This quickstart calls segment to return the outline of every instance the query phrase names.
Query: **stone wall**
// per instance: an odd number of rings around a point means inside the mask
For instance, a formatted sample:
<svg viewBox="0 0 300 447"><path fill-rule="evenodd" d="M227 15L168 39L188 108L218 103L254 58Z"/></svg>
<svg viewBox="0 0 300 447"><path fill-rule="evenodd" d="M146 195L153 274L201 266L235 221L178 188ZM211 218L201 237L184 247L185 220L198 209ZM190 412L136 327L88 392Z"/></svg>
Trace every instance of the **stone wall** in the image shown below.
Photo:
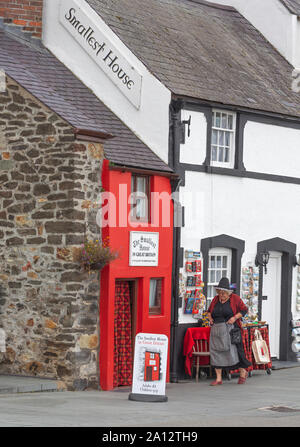
<svg viewBox="0 0 300 447"><path fill-rule="evenodd" d="M103 157L103 148L101 144L75 141L72 127L38 101L12 80L7 79L7 90L0 94L0 282L5 296L0 297L0 325L6 332L7 349L0 362L0 374L11 374L57 378L63 387L70 389L85 389L89 387L98 387L99 315L98 309L99 293L99 273L84 273L78 264L73 261L72 248L83 242L85 234L89 237L99 237L100 230L96 224L97 202L101 188L101 169Z"/></svg>

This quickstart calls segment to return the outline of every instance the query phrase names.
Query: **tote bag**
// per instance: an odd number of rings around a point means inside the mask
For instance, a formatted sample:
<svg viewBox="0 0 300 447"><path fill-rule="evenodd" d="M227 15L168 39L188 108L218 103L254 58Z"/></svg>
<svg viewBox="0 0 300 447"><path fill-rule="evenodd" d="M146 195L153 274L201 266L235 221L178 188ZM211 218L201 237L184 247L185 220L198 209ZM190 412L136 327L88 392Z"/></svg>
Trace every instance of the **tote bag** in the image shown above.
<svg viewBox="0 0 300 447"><path fill-rule="evenodd" d="M254 333L254 339L252 342L252 350L256 364L266 364L270 362L270 357L268 348L267 343L263 339L261 334L259 330L256 329Z"/></svg>

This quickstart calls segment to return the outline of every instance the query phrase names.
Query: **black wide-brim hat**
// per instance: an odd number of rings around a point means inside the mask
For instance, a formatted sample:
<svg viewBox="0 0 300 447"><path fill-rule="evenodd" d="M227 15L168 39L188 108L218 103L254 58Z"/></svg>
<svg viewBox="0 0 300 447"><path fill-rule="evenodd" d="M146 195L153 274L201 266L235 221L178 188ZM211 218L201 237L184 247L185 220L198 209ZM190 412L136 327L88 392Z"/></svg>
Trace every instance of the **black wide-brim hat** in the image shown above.
<svg viewBox="0 0 300 447"><path fill-rule="evenodd" d="M224 290L230 292L232 292L232 288L231 290L229 280L227 277L222 277L224 278L221 278L218 285L216 286L215 287L216 290Z"/></svg>

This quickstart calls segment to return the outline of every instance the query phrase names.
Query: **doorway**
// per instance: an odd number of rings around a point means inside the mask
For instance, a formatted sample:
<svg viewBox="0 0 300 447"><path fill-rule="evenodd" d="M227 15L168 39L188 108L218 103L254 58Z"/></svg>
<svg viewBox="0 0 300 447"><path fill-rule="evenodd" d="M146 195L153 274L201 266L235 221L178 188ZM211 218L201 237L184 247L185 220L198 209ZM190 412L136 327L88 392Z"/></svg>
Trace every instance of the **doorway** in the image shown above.
<svg viewBox="0 0 300 447"><path fill-rule="evenodd" d="M136 321L137 285L137 281L130 279L119 279L115 281L115 297L114 330L114 373L113 384L114 388L122 386L130 386L132 383L133 357L135 336L136 332Z"/></svg>
<svg viewBox="0 0 300 447"><path fill-rule="evenodd" d="M264 320L269 324L269 329L272 339L270 343L271 356L275 356L281 361L295 361L296 357L291 348L290 324L292 317L292 290L294 263L296 252L296 244L278 237L262 241L257 243L257 253L260 254L266 251L270 253L269 263L267 265L267 274L265 274L262 266L260 266L259 285L259 292L258 313L259 319Z"/></svg>
<svg viewBox="0 0 300 447"><path fill-rule="evenodd" d="M269 261L267 267L267 273L264 274L263 289L262 294L261 319L269 324L269 340L271 357L279 359L280 353L280 330L281 308L281 273L282 267L281 263L282 253L273 251L271 251Z"/></svg>

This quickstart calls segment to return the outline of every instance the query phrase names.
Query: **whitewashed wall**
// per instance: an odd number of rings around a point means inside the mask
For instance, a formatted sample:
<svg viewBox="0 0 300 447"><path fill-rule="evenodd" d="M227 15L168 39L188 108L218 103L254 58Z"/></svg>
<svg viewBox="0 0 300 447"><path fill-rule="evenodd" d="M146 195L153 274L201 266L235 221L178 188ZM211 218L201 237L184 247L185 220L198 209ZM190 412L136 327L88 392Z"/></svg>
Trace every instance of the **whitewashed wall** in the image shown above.
<svg viewBox="0 0 300 447"><path fill-rule="evenodd" d="M138 110L113 83L81 46L62 25L59 21L59 13L61 0L45 0L43 14L43 44L66 66L112 111L147 145L164 161L168 162L169 113L169 106L171 98L171 92L159 82L103 21L93 9L83 0L76 0L74 6L78 11L78 5L87 18L96 24L114 45L117 49L137 71L142 77L141 105Z"/></svg>
<svg viewBox="0 0 300 447"><path fill-rule="evenodd" d="M243 0L208 0L209 2L232 6L238 10L254 27L258 29L275 48L295 67L300 67L300 56L299 47L295 46L300 34L300 20L297 21L297 16L290 13L288 9L278 0L253 0L249 1Z"/></svg>
<svg viewBox="0 0 300 447"><path fill-rule="evenodd" d="M300 185L269 181L203 173L187 170L185 186L180 188L180 199L185 207L185 226L181 232L181 246L186 250L200 251L200 239L224 234L245 240L245 250L242 260L242 267L246 266L248 262L254 262L257 251L257 242L278 237L297 244L297 253L300 253L300 215L299 211L300 197ZM299 130L248 122L245 131L245 164L247 169L259 172L265 172L300 177L300 150L299 146L300 136ZM198 155L195 146L195 141L191 145L187 140L186 145L181 145L180 159L186 159L190 145L190 163L195 164L198 159L203 164L206 142L204 138L199 138ZM300 314L296 309L297 271L295 267L293 274L293 286L292 311L295 318L299 318ZM183 309L179 309L179 323L196 323L192 316L183 314ZM200 122L200 127L206 135L206 127L203 121L203 116L199 112L199 120L195 118L191 130L191 137L194 131L193 125Z"/></svg>
<svg viewBox="0 0 300 447"><path fill-rule="evenodd" d="M287 128L274 125L264 124L252 122L247 122L244 133L244 162L245 168L250 171L287 176L292 177L300 177L300 129Z"/></svg>
<svg viewBox="0 0 300 447"><path fill-rule="evenodd" d="M206 156L207 125L206 116L202 113L192 111L184 110L183 109L181 117L182 121L188 120L191 116L191 127L192 131L190 137L187 137L187 127L186 130L186 139L185 144L181 145L180 152L180 162L183 163L194 164L198 165L203 164Z"/></svg>

